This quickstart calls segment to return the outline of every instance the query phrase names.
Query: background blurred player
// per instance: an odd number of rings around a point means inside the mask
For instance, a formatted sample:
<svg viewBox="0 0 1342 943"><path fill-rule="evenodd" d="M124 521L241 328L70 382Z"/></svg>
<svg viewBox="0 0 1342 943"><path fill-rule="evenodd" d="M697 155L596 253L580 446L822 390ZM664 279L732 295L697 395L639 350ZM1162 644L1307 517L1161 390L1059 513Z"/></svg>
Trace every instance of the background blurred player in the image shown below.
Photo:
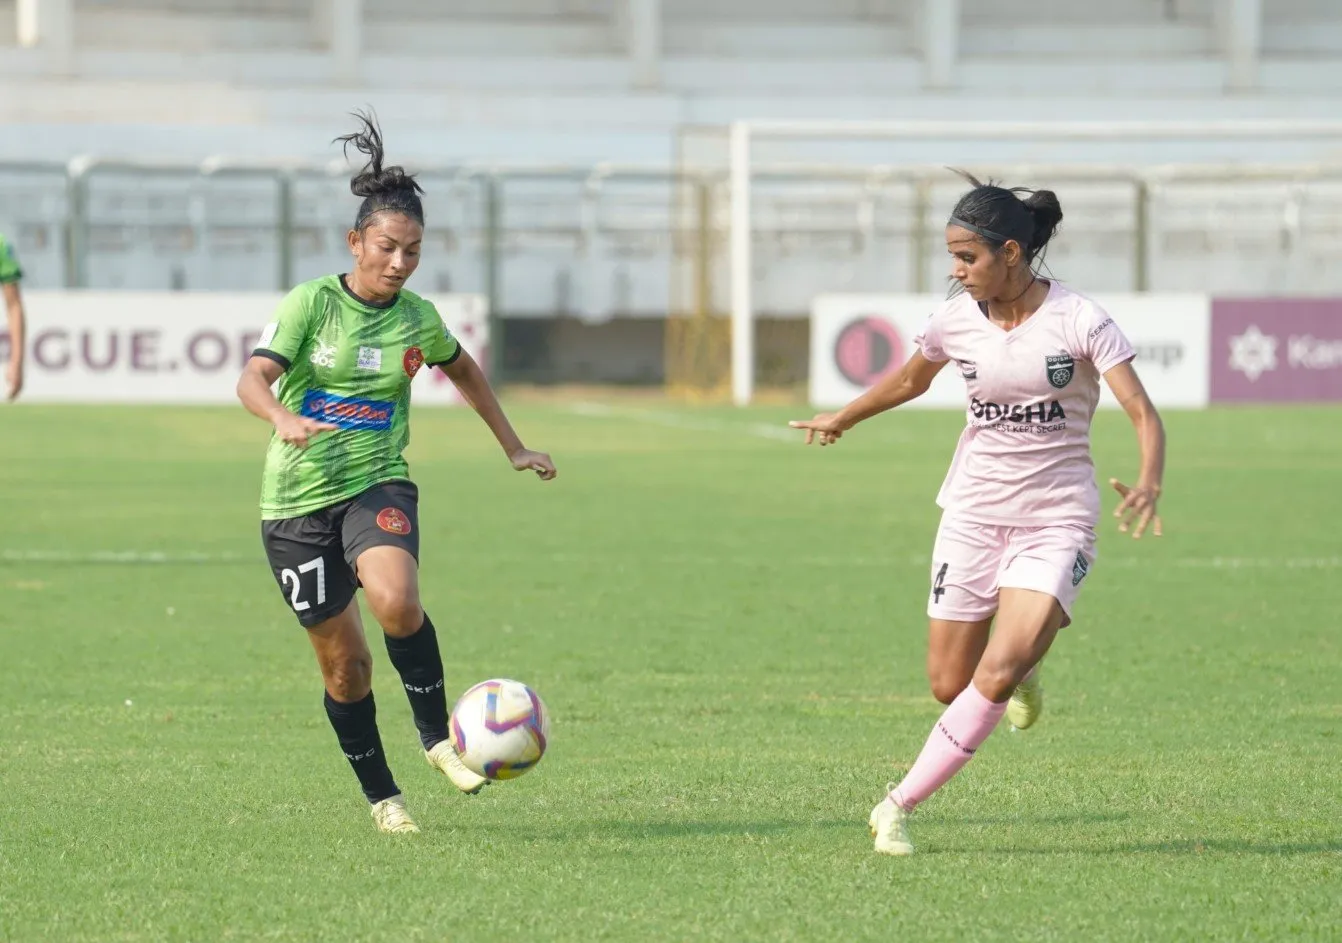
<svg viewBox="0 0 1342 943"><path fill-rule="evenodd" d="M937 500L944 511L933 551L928 668L933 693L948 706L907 776L872 811L870 822L877 852L900 855L914 851L907 831L907 816L962 768L1010 708L1012 722L1023 728L1035 722L1042 705L1036 669L1060 629L1068 624L1082 582L1093 565L1100 503L1088 433L1103 377L1137 429L1142 466L1135 488L1111 481L1122 496L1120 529L1140 537L1150 525L1162 532L1156 512L1164 465L1164 427L1131 364L1135 352L1113 319L1091 300L1037 274L1037 264L1063 217L1055 194L1042 189L1021 200L1017 191L971 181L975 186L959 200L945 231L955 284L951 297L927 322L906 365L839 411L790 424L806 431L806 443L832 444L859 422L921 396L946 364L955 360L968 390L967 422Z"/></svg>
<svg viewBox="0 0 1342 943"><path fill-rule="evenodd" d="M419 263L424 220L419 184L399 166L383 167L382 135L372 119L360 115L362 130L338 139L368 155L368 164L351 180L351 191L364 199L347 240L355 262L349 274L326 276L297 286L281 304L273 323L267 326L238 384L238 395L249 411L275 425L265 464L261 505L263 544L284 597L308 632L325 680L325 708L342 748L360 782L378 829L389 832L418 832L383 754L371 685L371 659L354 593L359 585L385 634L386 648L407 692L426 757L465 793L477 792L486 781L463 766L449 740L443 667L434 626L421 607L418 584L418 493L402 454L409 441L408 412L413 378L423 366L441 368L493 432L516 470L533 470L545 481L557 474L548 455L526 449L507 419L480 368L445 327L433 305L403 288Z"/></svg>
<svg viewBox="0 0 1342 943"><path fill-rule="evenodd" d="M12 401L16 399L21 391L23 383L24 357L26 343L25 332L25 319L20 286L23 273L19 265L12 246L4 235L0 233L0 289L3 293L7 316L9 340L9 354L5 380L7 398Z"/></svg>

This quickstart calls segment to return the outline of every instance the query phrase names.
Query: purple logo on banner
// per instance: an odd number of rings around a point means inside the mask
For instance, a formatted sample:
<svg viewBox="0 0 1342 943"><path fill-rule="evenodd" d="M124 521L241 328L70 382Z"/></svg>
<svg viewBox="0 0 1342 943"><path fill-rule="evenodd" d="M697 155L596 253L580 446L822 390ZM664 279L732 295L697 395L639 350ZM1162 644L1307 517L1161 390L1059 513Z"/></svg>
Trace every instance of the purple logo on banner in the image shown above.
<svg viewBox="0 0 1342 943"><path fill-rule="evenodd" d="M1212 305L1211 398L1213 402L1261 402L1284 401L1309 402L1342 401L1342 299L1292 299L1214 300Z"/></svg>

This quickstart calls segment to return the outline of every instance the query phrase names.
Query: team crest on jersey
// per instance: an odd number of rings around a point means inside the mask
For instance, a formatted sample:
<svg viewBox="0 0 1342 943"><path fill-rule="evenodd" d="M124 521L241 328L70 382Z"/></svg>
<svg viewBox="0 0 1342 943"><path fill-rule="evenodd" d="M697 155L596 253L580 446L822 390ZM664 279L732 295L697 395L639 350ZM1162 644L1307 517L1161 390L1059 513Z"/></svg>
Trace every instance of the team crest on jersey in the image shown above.
<svg viewBox="0 0 1342 943"><path fill-rule="evenodd" d="M1082 552L1078 552L1073 566L1072 577L1072 586L1078 586L1088 573L1089 564Z"/></svg>
<svg viewBox="0 0 1342 943"><path fill-rule="evenodd" d="M408 535L413 528L406 514L396 507L388 507L379 512L376 518L377 525L386 532L400 536Z"/></svg>
<svg viewBox="0 0 1342 943"><path fill-rule="evenodd" d="M1074 360L1070 355L1063 354L1054 356L1046 356L1046 373L1051 386L1058 389L1064 389L1072 380L1074 369Z"/></svg>
<svg viewBox="0 0 1342 943"><path fill-rule="evenodd" d="M975 363L971 361L958 361L961 374L963 379L969 380L977 378L977 368Z"/></svg>
<svg viewBox="0 0 1342 943"><path fill-rule="evenodd" d="M424 364L424 356L422 351L419 347L415 346L407 349L403 357L403 365L405 373L408 377L413 378Z"/></svg>

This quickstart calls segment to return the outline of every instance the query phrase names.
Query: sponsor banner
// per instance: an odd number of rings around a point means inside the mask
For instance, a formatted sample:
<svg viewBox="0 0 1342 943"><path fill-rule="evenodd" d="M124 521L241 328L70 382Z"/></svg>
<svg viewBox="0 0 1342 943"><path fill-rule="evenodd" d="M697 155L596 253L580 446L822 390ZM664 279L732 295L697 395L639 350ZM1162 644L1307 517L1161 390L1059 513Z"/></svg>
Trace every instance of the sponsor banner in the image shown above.
<svg viewBox="0 0 1342 943"><path fill-rule="evenodd" d="M1342 299L1293 299L1216 299L1212 305L1211 395L1214 402L1342 402Z"/></svg>
<svg viewBox="0 0 1342 943"><path fill-rule="evenodd" d="M916 349L913 341L928 318L945 299L930 295L887 295L835 294L817 296L812 306L809 384L811 404L820 410L840 407L904 364ZM941 371L926 394L902 408L935 407L964 409L966 405L965 385L953 363Z"/></svg>
<svg viewBox="0 0 1342 943"><path fill-rule="evenodd" d="M927 319L945 299L932 295L836 295L818 295L812 306L810 368L810 400L817 409L839 408L905 362L915 349L913 341ZM1094 298L1117 322L1137 351L1136 367L1157 406L1199 408L1209 402L1208 350L1211 342L1210 303L1206 296L1189 294L1099 295ZM966 404L964 382L953 362L941 371L926 394L902 408L964 408ZM1103 382L1100 407L1117 405Z"/></svg>
<svg viewBox="0 0 1342 943"><path fill-rule="evenodd" d="M1091 296L1116 322L1136 351L1134 366L1155 405L1162 408L1204 408L1210 401L1209 353L1211 341L1211 301L1205 294L1097 294ZM1101 407L1118 407L1106 383L1101 381Z"/></svg>
<svg viewBox="0 0 1342 943"><path fill-rule="evenodd" d="M277 293L239 293L24 292L28 331L23 402L236 404L235 386L238 376L283 296ZM475 295L425 295L438 309L449 329L483 366L487 359L488 323L486 299ZM415 376L413 394L415 403L460 404L453 384L438 370L420 370ZM8 355L9 335L0 331L0 364ZM360 351L361 362L381 361L381 351Z"/></svg>

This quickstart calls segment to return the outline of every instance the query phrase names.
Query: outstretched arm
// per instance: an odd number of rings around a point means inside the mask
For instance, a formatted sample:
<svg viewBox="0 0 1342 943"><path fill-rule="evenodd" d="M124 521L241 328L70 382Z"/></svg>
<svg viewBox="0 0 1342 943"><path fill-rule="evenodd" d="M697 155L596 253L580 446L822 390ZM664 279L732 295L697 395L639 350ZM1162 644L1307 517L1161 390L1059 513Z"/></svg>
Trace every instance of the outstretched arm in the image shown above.
<svg viewBox="0 0 1342 943"><path fill-rule="evenodd" d="M930 361L918 349L901 368L880 381L836 413L818 415L811 420L789 422L790 427L806 430L806 444L810 445L818 433L821 446L837 440L843 433L860 422L919 397L927 391L936 376L948 361Z"/></svg>
<svg viewBox="0 0 1342 943"><path fill-rule="evenodd" d="M1137 434L1140 452L1140 471L1136 486L1131 488L1116 479L1110 479L1110 483L1123 499L1113 515L1121 520L1119 531L1126 532L1134 520L1133 538L1140 538L1149 524L1153 524L1153 535L1162 535L1162 524L1156 513L1156 505L1161 493L1165 461L1165 434L1162 421L1130 361L1126 361L1104 373L1104 379L1132 422Z"/></svg>
<svg viewBox="0 0 1342 943"><path fill-rule="evenodd" d="M468 352L463 349L455 359L441 368L453 383L466 401L487 425L516 470L533 470L543 480L552 480L558 472L548 454L527 449L509 421L482 370Z"/></svg>

